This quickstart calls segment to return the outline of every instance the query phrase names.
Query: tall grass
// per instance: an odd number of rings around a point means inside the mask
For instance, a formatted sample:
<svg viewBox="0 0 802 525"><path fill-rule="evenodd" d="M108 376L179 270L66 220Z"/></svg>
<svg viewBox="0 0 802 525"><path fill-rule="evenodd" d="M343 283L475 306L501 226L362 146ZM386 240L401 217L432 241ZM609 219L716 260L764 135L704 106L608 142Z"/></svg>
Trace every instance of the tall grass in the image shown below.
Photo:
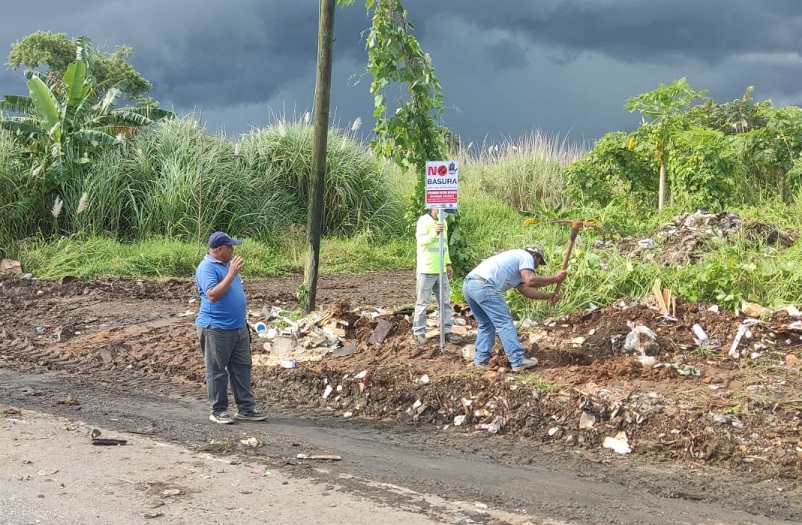
<svg viewBox="0 0 802 525"><path fill-rule="evenodd" d="M15 144L10 133L0 127L0 246L4 247L5 251L4 255L14 255L14 251L9 251L8 247L13 245L19 238L23 237L26 229L25 217L20 215L20 202L26 197L25 186L25 165L22 160L21 150Z"/></svg>
<svg viewBox="0 0 802 525"><path fill-rule="evenodd" d="M461 167L465 167L464 175L465 189L469 191L472 189L497 198L516 210L533 211L543 207L555 208L567 205L564 188L565 183L562 171L569 163L583 155L584 151L581 147L536 131L528 136L521 138L516 141L506 140L499 144L484 144L474 153L472 144L460 151Z"/></svg>
<svg viewBox="0 0 802 525"><path fill-rule="evenodd" d="M247 260L245 275L259 277L301 272L306 262L306 212L311 166L311 127L286 122L242 136L238 142L208 135L195 121L168 122L136 137L94 163L85 175L65 187L61 225L72 223L80 226L74 233L55 240L43 234L25 241L20 252L24 269L44 278L68 274L86 278L112 275L189 276L205 250L203 242L211 229L224 229L247 240L238 250ZM539 272L549 275L559 268L570 233L569 226L553 223L551 219L560 216L594 220L608 227L605 233L582 229L568 266L569 277L562 286L562 300L554 306L509 292L510 307L518 316L538 319L596 305L601 307L622 298L648 296L655 278L686 300L718 302L724 307L735 307L744 299L770 306L802 302L802 272L798 265L802 244L783 249L744 241L720 243L695 264L667 268L612 247L596 248L593 241L613 239L612 230L636 238L649 236L678 213L692 211L669 207L662 213L643 212L612 201L604 208L570 208L563 173L564 166L582 150L535 134L518 142L461 151L460 224L466 258L472 266L498 251L539 243L547 253L548 265ZM354 136L334 130L329 138L330 156L325 201L325 237L321 245L321 273L414 269L415 242L402 217L418 178L385 162L375 160ZM32 182L24 158L0 136L0 210L12 210ZM771 200L738 211L744 218L776 223L784 228L802 229L802 197L787 204ZM23 220L3 213L0 222L15 233L25 230ZM39 217L46 218L53 200L42 201ZM452 287L455 300L462 300L458 274ZM524 221L535 214L541 220L530 226Z"/></svg>
<svg viewBox="0 0 802 525"><path fill-rule="evenodd" d="M280 122L275 126L250 133L236 143L219 136L210 136L195 120L187 119L164 122L128 140L122 147L110 150L93 164L82 178L70 181L63 190L69 224L76 225L75 231L88 235L110 235L121 240L137 240L156 235L185 240L202 239L211 231L222 230L263 240L286 234L288 225L306 225L311 174L312 128L307 124ZM397 230L403 211L402 198L377 170L372 156L350 135L333 130L329 138L329 157L324 199L323 232L327 234L346 235L368 232L380 239ZM76 206L83 195L88 205L79 215Z"/></svg>

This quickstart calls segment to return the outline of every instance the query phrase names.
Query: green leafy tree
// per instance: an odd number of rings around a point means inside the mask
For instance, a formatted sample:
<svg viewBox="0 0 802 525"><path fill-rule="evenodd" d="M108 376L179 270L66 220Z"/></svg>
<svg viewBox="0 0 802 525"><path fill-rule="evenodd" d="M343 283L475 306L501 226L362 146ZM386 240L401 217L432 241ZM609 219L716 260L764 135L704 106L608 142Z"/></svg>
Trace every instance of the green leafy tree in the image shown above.
<svg viewBox="0 0 802 525"><path fill-rule="evenodd" d="M62 77L34 72L27 72L29 96L5 96L0 103L0 126L13 133L16 140L24 146L32 160L31 176L37 183L31 185L31 193L26 201L32 206L39 200L53 197L53 191L57 195L69 181L81 176L81 165L88 163L103 148L118 144L123 138L134 134L139 127L149 125L173 114L153 106L115 107L122 96L124 87L122 82L102 92L98 91L93 74L91 42L86 38L77 38L76 59L67 66Z"/></svg>
<svg viewBox="0 0 802 525"><path fill-rule="evenodd" d="M404 170L413 170L417 178L416 189L406 218L410 228L424 207L425 197L425 165L428 160L444 160L449 153L449 148L455 146L456 141L449 129L441 125L439 121L444 112L444 98L440 84L435 74L430 55L424 52L413 34L414 28L400 0L366 0L366 8L373 11L372 23L366 45L368 53L368 70L372 77L370 90L374 97L375 137L370 144L377 156L390 159ZM458 214L451 216L448 239L452 261L457 272L464 272L475 256L467 250ZM386 92L392 88L400 88L400 96L390 104Z"/></svg>
<svg viewBox="0 0 802 525"><path fill-rule="evenodd" d="M379 156L391 159L403 169L413 170L418 176L412 211L415 215L423 208L425 181L424 169L426 161L444 159L448 151L445 134L438 121L444 110L442 89L435 75L430 56L424 52L412 34L414 29L400 0L366 0L366 9L373 9L372 25L367 39L368 69L373 78L370 89L374 97L374 116L378 119L374 129L375 137L370 146ZM389 108L386 92L391 87L401 87L402 93L394 102L395 110Z"/></svg>
<svg viewBox="0 0 802 525"><path fill-rule="evenodd" d="M15 70L23 66L30 71L37 71L45 75L51 74L60 78L64 76L69 65L74 61L83 37L70 40L65 33L53 33L45 31L38 31L12 44L7 64L9 68ZM133 55L133 49L129 46L119 46L111 53L96 52L92 59L92 71L96 87L102 91L121 85L125 86L123 92L124 97L139 101L150 101L146 98L153 85L132 67L129 60Z"/></svg>
<svg viewBox="0 0 802 525"><path fill-rule="evenodd" d="M643 126L649 126L656 130L655 150L659 171L658 209L663 210L665 202L668 155L674 134L684 129L687 124L684 114L691 106L692 102L706 97L706 91L694 91L684 77L667 85L661 84L654 90L628 99L625 104L625 108L631 112L637 111L641 113L644 119Z"/></svg>

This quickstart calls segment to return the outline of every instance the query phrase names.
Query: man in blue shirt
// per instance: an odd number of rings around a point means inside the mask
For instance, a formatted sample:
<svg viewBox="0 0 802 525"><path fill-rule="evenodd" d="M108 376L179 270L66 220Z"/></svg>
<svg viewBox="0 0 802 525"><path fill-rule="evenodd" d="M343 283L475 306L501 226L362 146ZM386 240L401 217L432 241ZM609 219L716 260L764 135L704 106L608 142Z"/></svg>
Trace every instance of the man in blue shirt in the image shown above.
<svg viewBox="0 0 802 525"><path fill-rule="evenodd" d="M521 344L510 311L503 294L511 288L515 288L523 295L528 298L554 301L558 298L554 292L540 292L538 288L563 281L568 273L564 270L560 270L551 276L539 276L535 273L537 268L546 263L543 250L535 245L522 249L513 249L494 255L482 262L466 276L463 288L463 294L478 324L474 365L485 365L490 361L497 331L513 371L518 372L537 366L537 358L525 358L525 350Z"/></svg>
<svg viewBox="0 0 802 525"><path fill-rule="evenodd" d="M208 252L196 269L195 277L200 299L200 305L196 325L205 362L207 393L211 411L210 420L220 424L233 424L235 419L255 421L265 420L266 416L256 411L251 386L252 364L250 346L250 333L246 321L246 299L239 273L244 260L239 256L234 256L234 246L242 244L240 240L231 238L225 233L217 231L210 236ZM227 390L230 383L238 411L233 418L228 414L228 399Z"/></svg>

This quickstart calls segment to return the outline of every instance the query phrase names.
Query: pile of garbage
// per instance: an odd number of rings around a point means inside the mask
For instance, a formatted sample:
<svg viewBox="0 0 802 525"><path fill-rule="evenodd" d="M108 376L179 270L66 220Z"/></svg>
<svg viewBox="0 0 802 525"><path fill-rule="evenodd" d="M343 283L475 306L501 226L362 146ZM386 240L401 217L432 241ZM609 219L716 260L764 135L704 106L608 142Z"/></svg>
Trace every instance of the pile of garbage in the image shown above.
<svg viewBox="0 0 802 525"><path fill-rule="evenodd" d="M361 311L343 312L341 307L313 312L300 319L292 319L293 313L276 306L265 307L258 311L249 311L249 325L257 338L265 339L262 348L264 352L253 356L254 365L280 366L284 368L295 368L299 362L320 360L329 353L336 355L349 355L356 352L356 343L345 344L348 332L353 332L355 322L359 319L375 319L389 312L377 308Z"/></svg>
<svg viewBox="0 0 802 525"><path fill-rule="evenodd" d="M710 250L713 243L724 240L731 240L741 236L750 242L774 245L786 248L794 244L801 234L793 230L781 230L775 225L751 221L745 221L737 214L733 212L708 213L701 210L695 212L682 214L656 232L653 238L645 238L634 241L626 239L619 243L619 250L631 254L634 258L654 260L665 266L691 264L700 260Z"/></svg>

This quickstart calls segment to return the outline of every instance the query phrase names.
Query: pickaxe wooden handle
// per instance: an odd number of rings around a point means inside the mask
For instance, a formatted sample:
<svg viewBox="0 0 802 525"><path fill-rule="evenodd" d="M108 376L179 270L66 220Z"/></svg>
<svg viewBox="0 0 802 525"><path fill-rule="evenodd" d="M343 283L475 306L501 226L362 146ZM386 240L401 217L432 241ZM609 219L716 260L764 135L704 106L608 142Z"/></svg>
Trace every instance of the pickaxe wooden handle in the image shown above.
<svg viewBox="0 0 802 525"><path fill-rule="evenodd" d="M567 270L568 263L576 240L580 229L584 227L591 227L599 231L603 231L599 226L594 223L589 221L573 220L556 220L552 223L563 224L570 224L571 226L570 240L566 250L562 265L560 270ZM555 295L559 294L562 282L558 282L554 291Z"/></svg>

